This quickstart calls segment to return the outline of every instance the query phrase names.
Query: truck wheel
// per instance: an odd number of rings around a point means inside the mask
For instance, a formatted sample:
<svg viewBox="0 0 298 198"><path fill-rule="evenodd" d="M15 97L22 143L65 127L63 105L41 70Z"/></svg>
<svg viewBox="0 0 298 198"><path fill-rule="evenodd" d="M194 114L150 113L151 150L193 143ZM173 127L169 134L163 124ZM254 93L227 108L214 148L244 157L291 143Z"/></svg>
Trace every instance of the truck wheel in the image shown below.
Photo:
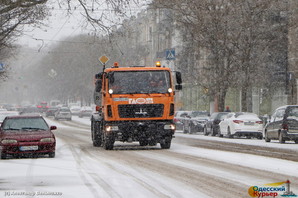
<svg viewBox="0 0 298 198"><path fill-rule="evenodd" d="M140 140L139 143L140 146L147 146L148 145L148 141L146 140Z"/></svg>
<svg viewBox="0 0 298 198"><path fill-rule="evenodd" d="M106 135L104 132L103 137L104 135L103 142L103 148L106 150L113 150L114 142L114 138L110 135Z"/></svg>
<svg viewBox="0 0 298 198"><path fill-rule="evenodd" d="M93 146L96 147L100 147L102 144L102 140L101 135L102 137L101 133L100 122L97 122L93 121L92 130L93 128L92 132L92 136Z"/></svg>
<svg viewBox="0 0 298 198"><path fill-rule="evenodd" d="M162 149L169 149L171 146L171 138L170 137L166 137L165 139L160 142L160 145Z"/></svg>

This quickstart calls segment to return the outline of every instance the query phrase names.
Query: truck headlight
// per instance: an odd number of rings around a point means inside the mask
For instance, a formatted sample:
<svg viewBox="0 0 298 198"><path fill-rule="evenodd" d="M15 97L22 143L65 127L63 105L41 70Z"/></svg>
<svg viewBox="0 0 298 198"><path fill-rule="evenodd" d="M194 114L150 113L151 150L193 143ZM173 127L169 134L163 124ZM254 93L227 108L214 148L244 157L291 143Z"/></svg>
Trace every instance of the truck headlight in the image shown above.
<svg viewBox="0 0 298 198"><path fill-rule="evenodd" d="M114 131L118 131L119 129L119 127L117 126L106 126L106 130L107 132Z"/></svg>
<svg viewBox="0 0 298 198"><path fill-rule="evenodd" d="M164 125L164 129L167 130L175 130L175 128L176 128L174 124L166 124L168 125Z"/></svg>

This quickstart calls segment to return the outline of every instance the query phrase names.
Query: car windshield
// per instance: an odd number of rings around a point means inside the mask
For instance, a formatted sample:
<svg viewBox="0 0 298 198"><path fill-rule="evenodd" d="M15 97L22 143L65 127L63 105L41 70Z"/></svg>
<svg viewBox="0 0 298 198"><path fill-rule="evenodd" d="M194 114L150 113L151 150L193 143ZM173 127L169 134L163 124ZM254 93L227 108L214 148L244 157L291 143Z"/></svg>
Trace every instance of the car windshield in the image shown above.
<svg viewBox="0 0 298 198"><path fill-rule="evenodd" d="M25 118L21 117L23 118L9 118L4 121L2 125L2 129L5 130L48 130L49 128L47 124L44 119L40 117L32 118Z"/></svg>
<svg viewBox="0 0 298 198"><path fill-rule="evenodd" d="M200 112L192 112L191 117L200 117L204 118L208 117L208 114L210 113L206 112L202 112L198 111Z"/></svg>
<svg viewBox="0 0 298 198"><path fill-rule="evenodd" d="M68 109L60 109L60 112L70 112L70 110Z"/></svg>
<svg viewBox="0 0 298 198"><path fill-rule="evenodd" d="M170 73L167 71L120 71L118 72L113 72L113 76L109 79L109 90L112 90L113 95L114 94L125 94L146 93L167 93L169 88L171 87L170 82Z"/></svg>
<svg viewBox="0 0 298 198"><path fill-rule="evenodd" d="M286 114L288 119L293 119L298 120L298 107L290 107L287 114Z"/></svg>

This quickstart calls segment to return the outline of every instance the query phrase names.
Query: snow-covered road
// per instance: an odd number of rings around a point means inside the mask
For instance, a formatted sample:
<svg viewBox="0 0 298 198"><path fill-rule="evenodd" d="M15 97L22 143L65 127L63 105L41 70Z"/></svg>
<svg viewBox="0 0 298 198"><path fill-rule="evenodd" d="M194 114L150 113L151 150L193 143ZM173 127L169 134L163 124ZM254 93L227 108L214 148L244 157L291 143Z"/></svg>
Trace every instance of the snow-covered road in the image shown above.
<svg viewBox="0 0 298 198"><path fill-rule="evenodd" d="M82 119L75 117L72 122L64 121L58 122L48 119L49 125L55 125L59 128L55 132L57 139L56 158L28 158L0 160L0 197L87 197L102 198L115 197L145 197L223 197L251 197L248 193L249 186L260 186L270 183L282 182L288 179L291 181L291 190L298 195L298 162L238 152L215 149L210 149L194 145L192 141L216 141L223 146L225 142L233 145L254 146L261 146L267 148L277 148L281 150L290 150L297 153L298 145L290 143L285 144L271 143L266 143L262 140L231 139L176 133L176 137L173 141L171 149L162 151L159 146L153 147L141 147L136 143L122 143L116 142L114 151L107 151L101 148L93 147L90 138L90 121L86 118Z"/></svg>

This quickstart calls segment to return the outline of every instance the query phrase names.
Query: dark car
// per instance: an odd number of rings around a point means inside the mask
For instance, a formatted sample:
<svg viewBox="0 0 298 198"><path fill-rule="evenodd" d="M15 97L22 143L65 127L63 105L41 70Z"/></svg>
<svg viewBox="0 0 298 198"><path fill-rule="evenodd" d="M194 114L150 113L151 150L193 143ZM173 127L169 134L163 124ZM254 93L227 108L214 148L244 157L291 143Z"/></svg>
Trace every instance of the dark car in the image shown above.
<svg viewBox="0 0 298 198"><path fill-rule="evenodd" d="M44 120L42 116L25 116L22 115L18 116L10 116L5 118L0 128L0 151L1 159L6 159L10 155L14 156L32 155L42 154L47 155L51 158L55 157L56 140L54 134L50 131L56 129L56 126L49 127L45 120Z"/></svg>
<svg viewBox="0 0 298 198"><path fill-rule="evenodd" d="M206 135L206 136L210 134L213 136L215 136L219 134L219 124L223 119L229 112L215 112L213 113L212 113L208 120L206 122L204 128L204 135Z"/></svg>
<svg viewBox="0 0 298 198"><path fill-rule="evenodd" d="M176 130L182 130L183 128L183 122L185 119L189 119L186 117L189 116L191 112L192 111L176 111L174 117L174 122L176 126Z"/></svg>
<svg viewBox="0 0 298 198"><path fill-rule="evenodd" d="M45 115L47 116L45 117L55 116L55 112L60 108L57 107L49 107L46 111Z"/></svg>
<svg viewBox="0 0 298 198"><path fill-rule="evenodd" d="M196 132L203 132L205 123L209 118L209 112L203 111L192 111L189 116L186 117L189 119L185 119L183 122L183 132L186 133L191 133L189 134Z"/></svg>
<svg viewBox="0 0 298 198"><path fill-rule="evenodd" d="M283 106L276 109L271 117L270 121L267 123L264 129L264 133L265 141L269 143L272 139L275 140L279 140L280 143L285 143L285 141L290 140L295 141L293 142L298 143L298 105L285 105L287 106Z"/></svg>

